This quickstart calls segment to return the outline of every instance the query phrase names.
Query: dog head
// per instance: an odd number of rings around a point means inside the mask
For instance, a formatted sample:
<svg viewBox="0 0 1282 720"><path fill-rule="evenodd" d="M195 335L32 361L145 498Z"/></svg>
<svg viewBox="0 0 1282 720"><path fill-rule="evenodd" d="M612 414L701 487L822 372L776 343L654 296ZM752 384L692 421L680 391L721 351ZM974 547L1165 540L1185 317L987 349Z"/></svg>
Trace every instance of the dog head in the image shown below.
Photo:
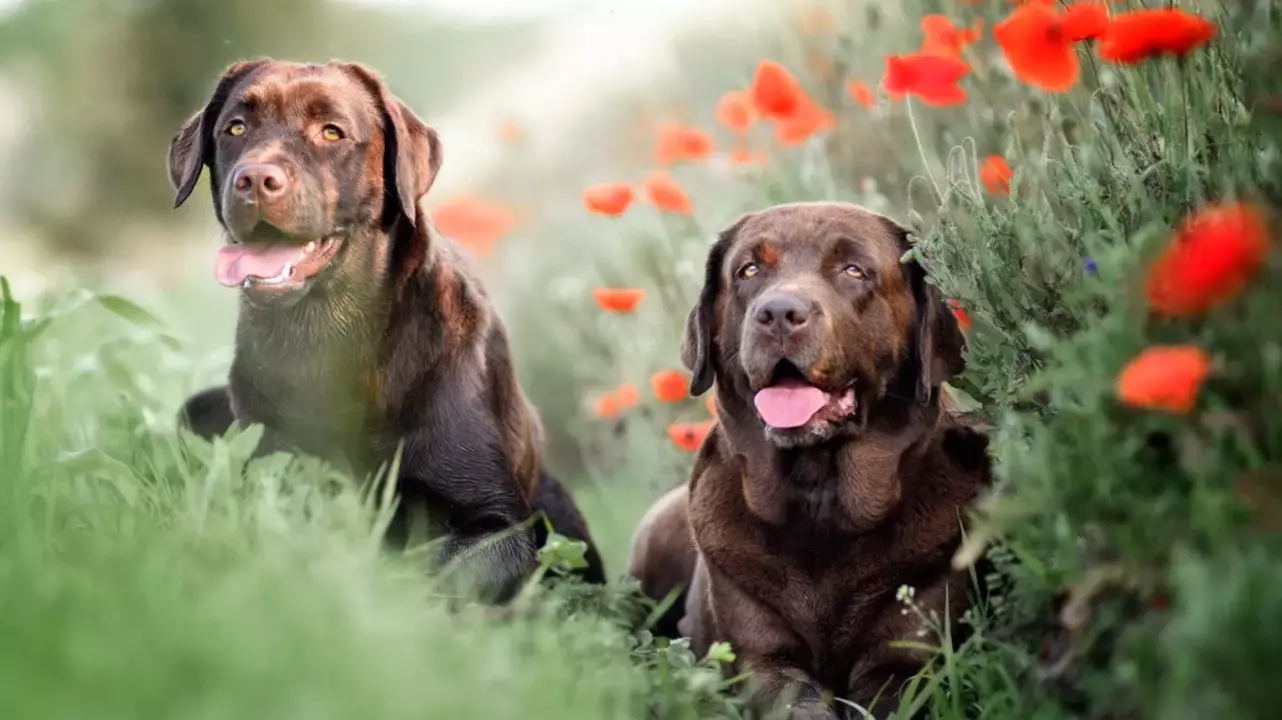
<svg viewBox="0 0 1282 720"><path fill-rule="evenodd" d="M855 205L839 203L785 204L747 215L722 232L708 253L703 290L688 319L681 359L692 372L691 393L699 396L717 381L719 401L733 418L744 418L778 447L808 446L859 433L877 407L893 401L907 407L938 402L938 385L962 371L964 338L953 315L918 263L899 261L909 247L906 230L892 220Z"/></svg>
<svg viewBox="0 0 1282 720"><path fill-rule="evenodd" d="M414 228L425 219L417 203L432 185L443 159L438 135L390 92L379 77L359 64L334 61L321 65L289 63L266 59L233 64L225 71L204 108L194 114L172 139L168 159L169 174L176 191L175 208L189 197L205 167L209 168L214 210L228 238L216 261L216 277L223 285L241 288L253 304L292 304L318 286L366 275L389 248L373 248L401 218ZM421 234L414 232L407 242L422 245ZM395 250L423 254L424 246Z"/></svg>

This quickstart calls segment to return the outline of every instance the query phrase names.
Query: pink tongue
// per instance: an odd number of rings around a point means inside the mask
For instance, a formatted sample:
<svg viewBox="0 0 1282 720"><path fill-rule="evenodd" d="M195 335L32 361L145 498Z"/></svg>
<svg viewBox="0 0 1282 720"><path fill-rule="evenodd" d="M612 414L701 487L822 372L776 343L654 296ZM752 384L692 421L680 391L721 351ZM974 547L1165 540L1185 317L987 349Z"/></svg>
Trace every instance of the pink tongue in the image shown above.
<svg viewBox="0 0 1282 720"><path fill-rule="evenodd" d="M763 389L755 395L754 403L759 413L765 422L775 428L792 428L804 425L821 409L830 401L830 395L815 387L799 383L781 383L781 384Z"/></svg>
<svg viewBox="0 0 1282 720"><path fill-rule="evenodd" d="M222 286L235 287L241 285L247 277L272 278L279 276L287 264L295 262L301 256L302 248L285 244L259 243L228 245L220 248L216 256L215 277Z"/></svg>

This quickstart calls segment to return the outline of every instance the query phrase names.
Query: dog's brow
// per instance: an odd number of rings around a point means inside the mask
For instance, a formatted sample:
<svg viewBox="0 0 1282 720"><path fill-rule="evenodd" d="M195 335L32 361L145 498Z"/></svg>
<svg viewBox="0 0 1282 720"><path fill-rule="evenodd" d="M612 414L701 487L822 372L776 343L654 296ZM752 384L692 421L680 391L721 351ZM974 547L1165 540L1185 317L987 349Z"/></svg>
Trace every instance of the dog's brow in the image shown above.
<svg viewBox="0 0 1282 720"><path fill-rule="evenodd" d="M754 245L751 251L752 256L759 262L769 266L774 266L780 261L780 249L776 243L764 238L758 240Z"/></svg>
<svg viewBox="0 0 1282 720"><path fill-rule="evenodd" d="M350 125L352 121L349 113L342 107L342 103L335 102L333 98L321 95L308 98L304 107L305 116L311 120L330 120Z"/></svg>
<svg viewBox="0 0 1282 720"><path fill-rule="evenodd" d="M252 85L241 92L238 99L239 103L245 106L247 110L254 111L261 105L269 102L266 88L258 85Z"/></svg>

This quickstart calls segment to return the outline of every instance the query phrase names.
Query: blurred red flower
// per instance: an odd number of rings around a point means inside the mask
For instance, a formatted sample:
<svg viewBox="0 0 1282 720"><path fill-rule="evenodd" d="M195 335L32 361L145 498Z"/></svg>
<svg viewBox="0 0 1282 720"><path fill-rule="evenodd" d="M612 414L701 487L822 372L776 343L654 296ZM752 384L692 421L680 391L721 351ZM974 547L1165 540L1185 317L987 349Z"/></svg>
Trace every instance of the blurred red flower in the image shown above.
<svg viewBox="0 0 1282 720"><path fill-rule="evenodd" d="M873 108L876 104L876 97L874 92L867 83L857 80L852 80L847 83L847 91L850 97L857 103L866 108Z"/></svg>
<svg viewBox="0 0 1282 720"><path fill-rule="evenodd" d="M625 288L594 288L592 292L594 299L600 308L605 311L619 313L632 313L645 297L645 291L641 289Z"/></svg>
<svg viewBox="0 0 1282 720"><path fill-rule="evenodd" d="M1116 379L1116 392L1123 404L1133 407L1183 414L1189 412L1194 407L1202 385L1211 370L1211 361L1202 349L1195 346L1182 345L1178 346L1157 346L1148 348L1126 365Z"/></svg>
<svg viewBox="0 0 1282 720"><path fill-rule="evenodd" d="M657 132L658 137L654 155L655 162L662 168L683 162L704 160L711 155L714 149L714 144L711 136L703 130L678 123L666 123L658 127Z"/></svg>
<svg viewBox="0 0 1282 720"><path fill-rule="evenodd" d="M968 97L966 93L957 83L970 72L970 66L963 61L955 58L924 54L889 56L886 62L886 71L881 84L891 96L900 97L909 94L917 96L929 106L949 106L964 103Z"/></svg>
<svg viewBox="0 0 1282 720"><path fill-rule="evenodd" d="M654 373L651 377L651 386L655 396L661 401L667 403L679 402L688 397L689 378L681 371L668 369Z"/></svg>
<svg viewBox="0 0 1282 720"><path fill-rule="evenodd" d="M1109 11L1107 5L1101 2L1080 2L1067 6L1060 17L1060 29L1071 40L1079 42L1100 37L1107 29L1110 22Z"/></svg>
<svg viewBox="0 0 1282 720"><path fill-rule="evenodd" d="M1023 4L993 28L993 33L1016 77L1025 83L1050 92L1064 92L1076 83L1080 75L1080 64L1074 45L1075 39L1065 30L1065 19L1053 6L1038 2ZM1084 24L1079 19L1075 25Z"/></svg>
<svg viewBox="0 0 1282 720"><path fill-rule="evenodd" d="M802 144L816 134L833 128L836 122L835 115L812 101L807 97L795 115L789 119L778 121L775 125L775 138L782 146L796 146Z"/></svg>
<svg viewBox="0 0 1282 720"><path fill-rule="evenodd" d="M489 254L498 240L515 226L514 215L505 206L482 199L474 195L459 195L442 201L430 210L431 217L438 230L444 235L453 239L461 245L481 255Z"/></svg>
<svg viewBox="0 0 1282 720"><path fill-rule="evenodd" d="M719 101L715 109L715 116L718 122L731 131L739 134L746 133L750 128L754 119L754 111L751 99L745 91L734 90L725 93Z"/></svg>
<svg viewBox="0 0 1282 720"><path fill-rule="evenodd" d="M761 150L754 151L745 145L740 145L734 149L731 155L731 162L736 165L765 165L765 155Z"/></svg>
<svg viewBox="0 0 1282 720"><path fill-rule="evenodd" d="M1271 248L1271 244L1263 211L1245 202L1207 207L1186 220L1178 230L1174 239L1150 268L1146 288L1149 305L1157 313L1169 316L1187 316L1200 314L1238 293L1261 269Z"/></svg>
<svg viewBox="0 0 1282 720"><path fill-rule="evenodd" d="M501 140L508 143L519 143L524 137L524 129L518 122L508 120L503 122L500 126L499 132Z"/></svg>
<svg viewBox="0 0 1282 720"><path fill-rule="evenodd" d="M594 213L615 217L623 214L634 200L634 190L630 184L618 182L594 184L583 192L583 202L587 210Z"/></svg>
<svg viewBox="0 0 1282 720"><path fill-rule="evenodd" d="M697 452L716 420L710 419L700 422L694 422L674 423L668 427L668 435L676 447L687 452Z"/></svg>
<svg viewBox="0 0 1282 720"><path fill-rule="evenodd" d="M937 14L928 14L921 19L920 24L925 37L919 52L925 54L938 55L960 59L964 48L979 40L982 30L982 21L978 21L970 28L958 28L948 16Z"/></svg>
<svg viewBox="0 0 1282 720"><path fill-rule="evenodd" d="M688 215L692 212L692 201L678 183L667 173L655 172L645 179L644 188L649 201L660 210L677 214Z"/></svg>
<svg viewBox="0 0 1282 720"><path fill-rule="evenodd" d="M749 93L753 106L762 117L773 120L786 120L792 118L809 98L798 81L786 68L773 60L761 60L758 65Z"/></svg>
<svg viewBox="0 0 1282 720"><path fill-rule="evenodd" d="M610 393L598 397L592 401L591 409L594 416L604 419L612 419L618 417L622 410L617 397L614 393Z"/></svg>
<svg viewBox="0 0 1282 720"><path fill-rule="evenodd" d="M1005 158L999 155L990 155L982 163L979 170L981 180L988 192L997 195L1008 195L1010 191L1010 181L1013 177L1013 172Z"/></svg>
<svg viewBox="0 0 1282 720"><path fill-rule="evenodd" d="M622 409L629 409L635 407L639 404L640 396L637 386L629 383L621 385L614 391L613 395Z"/></svg>
<svg viewBox="0 0 1282 720"><path fill-rule="evenodd" d="M949 299L948 303L957 321L959 326L963 331L967 331L971 326L971 319L967 311L964 309L959 301L955 299Z"/></svg>
<svg viewBox="0 0 1282 720"><path fill-rule="evenodd" d="M1164 54L1182 56L1208 42L1215 36L1217 29L1215 24L1197 15L1178 9L1151 9L1126 12L1117 15L1100 38L1099 56L1106 61L1122 64L1135 64L1154 56Z"/></svg>

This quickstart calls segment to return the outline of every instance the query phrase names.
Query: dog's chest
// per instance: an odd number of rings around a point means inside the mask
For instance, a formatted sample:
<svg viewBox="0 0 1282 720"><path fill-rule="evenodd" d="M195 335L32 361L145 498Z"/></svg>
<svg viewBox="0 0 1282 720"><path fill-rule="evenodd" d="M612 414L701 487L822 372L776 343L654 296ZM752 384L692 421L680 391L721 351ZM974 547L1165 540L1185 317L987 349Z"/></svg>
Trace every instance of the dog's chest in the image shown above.
<svg viewBox="0 0 1282 720"><path fill-rule="evenodd" d="M371 339L353 339L348 341L283 343L273 342L241 343L233 365L230 384L238 417L254 422L261 422L282 437L286 443L300 450L359 470L377 460L382 425L380 406L381 373L377 355L379 345Z"/></svg>

